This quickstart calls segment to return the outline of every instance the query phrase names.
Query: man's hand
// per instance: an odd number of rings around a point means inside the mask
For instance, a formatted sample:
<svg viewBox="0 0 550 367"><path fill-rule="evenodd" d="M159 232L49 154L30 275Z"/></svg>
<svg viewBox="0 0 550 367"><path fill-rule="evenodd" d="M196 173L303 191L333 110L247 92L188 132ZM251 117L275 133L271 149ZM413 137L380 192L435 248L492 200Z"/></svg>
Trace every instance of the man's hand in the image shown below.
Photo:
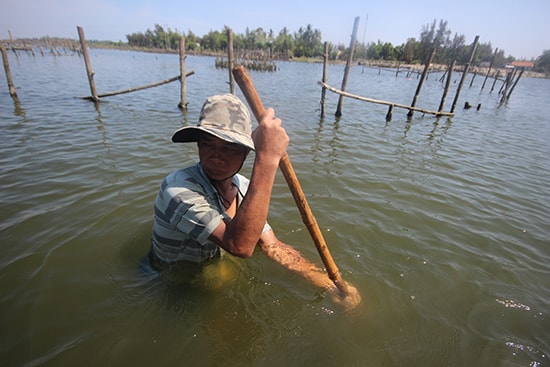
<svg viewBox="0 0 550 367"><path fill-rule="evenodd" d="M346 311L350 311L356 308L361 302L361 297L359 293L355 287L346 282L342 281L343 282L342 287L345 291L345 293L335 285L330 291L330 295L333 302L343 307Z"/></svg>
<svg viewBox="0 0 550 367"><path fill-rule="evenodd" d="M289 143L289 138L285 130L282 126L282 120L276 117L273 108L267 108L264 113L257 128L252 133L252 137L255 146L256 156L269 161L273 159L278 163L286 151Z"/></svg>

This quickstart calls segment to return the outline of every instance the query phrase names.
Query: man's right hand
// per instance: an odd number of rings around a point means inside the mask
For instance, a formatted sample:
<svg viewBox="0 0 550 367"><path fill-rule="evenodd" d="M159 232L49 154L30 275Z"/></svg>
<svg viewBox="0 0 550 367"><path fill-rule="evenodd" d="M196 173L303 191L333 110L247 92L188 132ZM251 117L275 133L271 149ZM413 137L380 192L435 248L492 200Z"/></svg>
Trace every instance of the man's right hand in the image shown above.
<svg viewBox="0 0 550 367"><path fill-rule="evenodd" d="M281 158L286 152L289 142L289 138L285 130L282 126L282 120L276 117L273 108L267 108L264 113L257 128L252 133L252 138L254 142L256 154L260 159L269 161L274 160L278 164Z"/></svg>

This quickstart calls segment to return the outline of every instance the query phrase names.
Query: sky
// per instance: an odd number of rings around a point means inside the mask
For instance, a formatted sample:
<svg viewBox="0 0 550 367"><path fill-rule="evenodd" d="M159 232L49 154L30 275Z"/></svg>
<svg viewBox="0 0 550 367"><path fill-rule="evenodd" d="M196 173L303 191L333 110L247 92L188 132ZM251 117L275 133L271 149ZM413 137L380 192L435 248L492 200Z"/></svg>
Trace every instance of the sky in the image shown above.
<svg viewBox="0 0 550 367"><path fill-rule="evenodd" d="M489 0L461 0L457 1L435 0L380 0L376 1L316 0L276 0L272 1L254 0L93 0L0 0L0 39L9 39L9 31L14 38L64 37L78 39L77 26L82 26L87 40L127 41L126 35L154 29L155 24L186 34L190 30L199 37L211 31L221 31L228 25L237 34L244 34L247 28L253 30L261 27L267 31L272 30L277 34L285 27L293 33L309 25L322 32L322 41L349 46L355 17L360 17L357 38L358 42L390 42L395 46L403 44L412 36L418 40L423 26L444 20L453 34L464 35L467 44L472 43L478 34L480 43L490 43L493 49L504 50L505 56L513 56L519 60L531 60L541 55L546 50L550 50L550 0L524 0L517 2Z"/></svg>

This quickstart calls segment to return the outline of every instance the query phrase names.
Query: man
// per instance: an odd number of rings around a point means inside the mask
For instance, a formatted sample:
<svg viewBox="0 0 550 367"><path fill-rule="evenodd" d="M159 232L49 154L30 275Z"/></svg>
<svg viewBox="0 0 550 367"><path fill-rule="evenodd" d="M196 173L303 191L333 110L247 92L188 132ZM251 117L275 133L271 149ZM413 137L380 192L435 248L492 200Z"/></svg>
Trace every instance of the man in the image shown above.
<svg viewBox="0 0 550 367"><path fill-rule="evenodd" d="M252 132L250 114L246 106L233 94L226 94L209 97L202 107L198 125L185 127L176 131L172 137L172 142L198 142L199 164L176 171L165 178L156 197L151 256L154 264L161 268L178 262L205 263L221 257L222 249L235 256L246 258L251 256L258 244L266 255L293 271L303 276L312 283L330 292L334 300L349 308L354 307L360 300L357 290L349 285L350 295L343 298L325 273L290 246L279 241L267 221L271 193L280 159L285 154L289 141L280 119L275 117L273 109L267 109L257 128ZM251 150L255 150L254 165L250 181L238 173Z"/></svg>

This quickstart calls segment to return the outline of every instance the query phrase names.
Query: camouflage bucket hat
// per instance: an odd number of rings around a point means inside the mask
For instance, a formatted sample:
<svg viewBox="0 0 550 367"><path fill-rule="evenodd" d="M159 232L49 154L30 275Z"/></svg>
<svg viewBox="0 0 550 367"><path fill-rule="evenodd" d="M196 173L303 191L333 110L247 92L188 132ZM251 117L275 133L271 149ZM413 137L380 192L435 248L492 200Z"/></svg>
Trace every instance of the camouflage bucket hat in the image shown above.
<svg viewBox="0 0 550 367"><path fill-rule="evenodd" d="M181 128L174 133L172 137L172 142L196 142L201 131L210 134L227 142L239 144L254 150L254 145L251 136L252 129L250 113L248 109L241 100L232 94L210 96L205 102L202 107L198 125L194 126L189 126Z"/></svg>

